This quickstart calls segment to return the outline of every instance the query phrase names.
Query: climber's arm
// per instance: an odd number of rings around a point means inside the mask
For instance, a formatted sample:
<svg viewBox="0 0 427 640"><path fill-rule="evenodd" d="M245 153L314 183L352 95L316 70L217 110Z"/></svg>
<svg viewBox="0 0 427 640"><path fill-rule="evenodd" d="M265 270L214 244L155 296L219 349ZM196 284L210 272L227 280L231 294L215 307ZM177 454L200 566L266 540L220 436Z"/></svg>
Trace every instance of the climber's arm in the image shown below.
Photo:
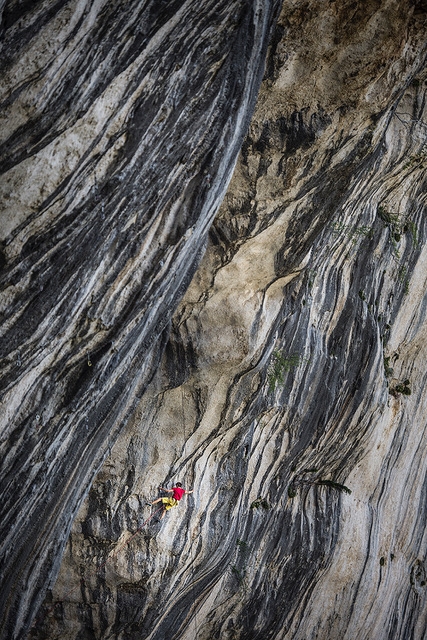
<svg viewBox="0 0 427 640"><path fill-rule="evenodd" d="M173 493L173 489L167 489L160 486L159 485L159 490L162 491L166 492Z"/></svg>

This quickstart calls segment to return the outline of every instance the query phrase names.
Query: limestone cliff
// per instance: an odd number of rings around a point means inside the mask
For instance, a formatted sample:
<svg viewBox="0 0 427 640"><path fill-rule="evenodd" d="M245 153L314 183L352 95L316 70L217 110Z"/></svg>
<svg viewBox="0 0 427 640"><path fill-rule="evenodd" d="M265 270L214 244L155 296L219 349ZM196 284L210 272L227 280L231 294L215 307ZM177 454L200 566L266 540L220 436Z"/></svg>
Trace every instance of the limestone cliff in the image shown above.
<svg viewBox="0 0 427 640"><path fill-rule="evenodd" d="M170 318L189 282L206 243L207 232L225 192L252 113L264 69L265 54L277 3L245 0L195 2L76 0L29 2L14 0L1 4L1 99L2 103L1 148L2 191L1 250L2 325L1 350L1 501L1 638L20 637L29 626L54 576L75 514L109 448L132 413L157 365Z"/></svg>
<svg viewBox="0 0 427 640"><path fill-rule="evenodd" d="M356 640L423 639L427 634L425 370L427 121L426 10L425 3L285 1L271 39L256 109L228 190L210 231L206 252L183 298L216 208L223 195L253 100L275 7L254 3L244 18L238 10L249 3L190 3L152 3L139 44L125 46L133 11L99 9L100 23L88 14L64 21L36 13L21 25L10 7L8 29L57 24L58 34L68 25L69 35L51 40L58 68L44 64L53 86L69 95L58 52L73 34L81 44L87 31L123 33L123 49L101 44L86 74L76 75L72 104L27 125L29 105L18 101L37 81L37 73L8 94L16 132L7 145L10 212L4 251L8 288L6 344L15 348L6 363L13 375L1 402L6 416L5 458L10 479L2 521L9 565L8 626L20 634L38 606L38 583L52 587L27 636L34 640L98 638L132 639ZM196 490L159 523L145 502L178 480ZM89 127L75 134L80 103L87 104ZM55 563L79 505L56 583ZM172 107L167 97L178 92L197 96L191 109L183 98ZM46 191L35 194L41 169L49 166ZM168 74L179 56L185 61L179 82ZM110 453L89 490L90 482L107 448ZM142 70L153 46L156 60ZM136 94L127 120L124 106ZM25 174L28 187L17 192ZM176 29L167 38L160 29Z"/></svg>

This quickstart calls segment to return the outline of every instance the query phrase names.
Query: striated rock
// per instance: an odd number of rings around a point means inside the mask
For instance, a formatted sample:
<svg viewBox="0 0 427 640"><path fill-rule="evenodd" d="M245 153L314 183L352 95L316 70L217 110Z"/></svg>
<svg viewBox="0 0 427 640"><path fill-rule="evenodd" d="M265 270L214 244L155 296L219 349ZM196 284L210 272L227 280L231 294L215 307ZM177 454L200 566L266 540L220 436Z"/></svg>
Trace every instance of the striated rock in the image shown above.
<svg viewBox="0 0 427 640"><path fill-rule="evenodd" d="M30 638L90 638L282 639L420 639L426 636L425 493L425 341L426 74L425 7L401 2L313 3L285 2L272 40L257 108L227 195L212 227L207 252L174 318L159 369L96 479L75 521L57 582ZM160 524L152 521L144 500L157 494L157 485L181 480L196 491Z"/></svg>
<svg viewBox="0 0 427 640"><path fill-rule="evenodd" d="M128 396L109 418L111 450L82 504L80 498L98 462L81 461L82 477L68 502L52 488L57 510L68 524L80 503L55 585L55 571L46 572L53 586L28 636L31 640L98 638L133 639L355 640L422 639L427 635L425 509L426 467L425 405L426 187L426 10L423 3L383 2L285 1L273 35L257 106L229 188L209 233L207 250L161 341L138 361L144 363L139 389L129 388L137 373L122 360L133 312L145 324L138 297L127 304L130 316L111 325L116 347L124 350L106 379L89 378L69 417L75 424L122 375ZM157 485L168 486L179 480L196 491L158 523L145 501L158 495ZM170 312L173 287L165 285L189 254L184 245L157 276L147 273ZM207 202L213 189L220 200L222 167L206 187ZM165 164L160 199L175 177ZM204 236L201 230L194 240L194 257ZM134 264L129 265L129 287L135 280ZM135 341L144 333L139 324L132 336ZM121 245L124 258L129 259L129 243ZM152 269L159 269L159 256L152 255ZM235 113L224 106L224 123ZM105 280L105 296L115 289ZM32 547L40 555L40 537ZM207 231L209 214L200 225ZM171 250L166 236L164 250Z"/></svg>
<svg viewBox="0 0 427 640"><path fill-rule="evenodd" d="M427 635L425 509L426 467L425 403L426 211L426 11L422 3L384 2L285 2L272 39L256 110L226 197L211 229L207 251L175 315L158 370L94 482L74 522L58 579L29 637L33 638L140 638L321 640L422 639ZM180 480L196 490L159 524L144 502L164 486Z"/></svg>
<svg viewBox="0 0 427 640"><path fill-rule="evenodd" d="M278 2L242 1L171 2L134 0L130 2L79 1L24 3L12 0L1 5L1 171L2 216L1 221L1 458L1 638L21 638L30 625L49 584L53 584L73 519L98 468L141 398L165 347L170 319L189 282L205 248L207 232L227 187L255 102L264 69L267 44Z"/></svg>

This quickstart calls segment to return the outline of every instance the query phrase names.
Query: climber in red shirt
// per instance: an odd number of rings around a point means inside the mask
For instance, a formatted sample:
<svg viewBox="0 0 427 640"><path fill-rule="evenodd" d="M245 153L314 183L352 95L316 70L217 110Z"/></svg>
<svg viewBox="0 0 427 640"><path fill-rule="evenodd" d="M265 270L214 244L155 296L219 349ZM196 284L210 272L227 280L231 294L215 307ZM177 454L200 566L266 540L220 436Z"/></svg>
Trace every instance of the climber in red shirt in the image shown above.
<svg viewBox="0 0 427 640"><path fill-rule="evenodd" d="M183 496L185 494L193 493L193 490L186 490L182 488L182 484L178 481L175 486L171 489L167 489L159 486L159 490L169 493L173 493L171 497L162 497L155 500L147 503L150 507L151 506L157 503L162 502L164 506L163 513L162 511L161 519L165 516L167 511L173 507L176 506Z"/></svg>

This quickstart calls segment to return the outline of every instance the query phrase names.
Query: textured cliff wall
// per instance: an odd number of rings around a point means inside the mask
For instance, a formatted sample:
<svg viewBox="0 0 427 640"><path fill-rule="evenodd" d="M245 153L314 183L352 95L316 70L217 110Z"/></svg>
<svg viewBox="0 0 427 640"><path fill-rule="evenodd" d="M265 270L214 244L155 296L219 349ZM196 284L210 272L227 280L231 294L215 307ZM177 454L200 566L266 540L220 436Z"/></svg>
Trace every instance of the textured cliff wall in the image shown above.
<svg viewBox="0 0 427 640"><path fill-rule="evenodd" d="M131 413L157 365L169 320L188 284L205 246L207 233L228 184L258 93L276 3L240 1L172 2L134 0L130 2L91 1L23 2L1 2L1 99L2 105L1 144L2 196L1 243L1 503L0 526L1 554L1 638L19 637L29 625L54 576L74 516L102 460Z"/></svg>
<svg viewBox="0 0 427 640"><path fill-rule="evenodd" d="M420 639L426 636L426 436L425 377L426 225L426 22L422 7L395 3L285 3L273 37L257 108L228 192L211 229L208 250L172 322L171 332L159 369L132 419L100 472L74 524L58 580L31 637L89 638L286 639ZM158 494L156 486L181 480L196 492L160 523L152 520L138 532L151 512L144 501Z"/></svg>
<svg viewBox="0 0 427 640"><path fill-rule="evenodd" d="M97 408L109 384L121 384L126 410L108 415L112 432L124 427L75 518L59 575L28 636L33 639L134 638L352 640L424 638L427 632L425 403L426 213L426 11L422 3L387 2L285 2L272 39L256 110L225 199L210 231L207 251L149 366L145 354L128 370L126 359L111 360L108 379L86 379L82 405L74 402L68 420L80 430L66 432L82 437L87 406ZM145 500L158 495L157 487L180 480L196 490L161 522L152 517ZM159 277L143 276L160 287L166 304L173 290L161 288L179 269L180 259L176 253L161 266L159 255L152 255L152 269L163 270ZM218 148L218 181L213 188L211 164L195 166L194 175L206 189L204 198L220 198L222 147ZM97 463L94 454L91 463L81 465L82 480L73 484L74 508ZM67 524L60 536L64 540L74 511L52 487L51 496ZM175 176L163 154L164 173L156 187L162 197ZM124 317L113 346L125 349L132 318ZM137 299L128 299L126 310L145 323L153 303L137 313ZM94 366L96 350L85 341L82 364ZM36 541L27 554L36 564L42 539L36 527ZM129 231L119 253L127 260L135 231ZM115 310L114 287L106 276L103 292ZM141 354L144 323L130 337ZM76 459L64 451L68 481ZM126 283L131 288L138 271L132 262ZM190 183L186 173L177 187L177 198ZM141 370L141 387L134 391L135 369ZM190 199L186 210L190 219L198 205ZM100 200L97 222L105 211L108 200ZM125 192L120 182L115 189L119 202ZM38 429L39 410L28 428ZM55 413L42 423L51 430ZM37 566L26 569L35 582ZM182 262L192 254L182 246ZM146 375L157 369L146 389ZM180 140L188 131L176 128Z"/></svg>

